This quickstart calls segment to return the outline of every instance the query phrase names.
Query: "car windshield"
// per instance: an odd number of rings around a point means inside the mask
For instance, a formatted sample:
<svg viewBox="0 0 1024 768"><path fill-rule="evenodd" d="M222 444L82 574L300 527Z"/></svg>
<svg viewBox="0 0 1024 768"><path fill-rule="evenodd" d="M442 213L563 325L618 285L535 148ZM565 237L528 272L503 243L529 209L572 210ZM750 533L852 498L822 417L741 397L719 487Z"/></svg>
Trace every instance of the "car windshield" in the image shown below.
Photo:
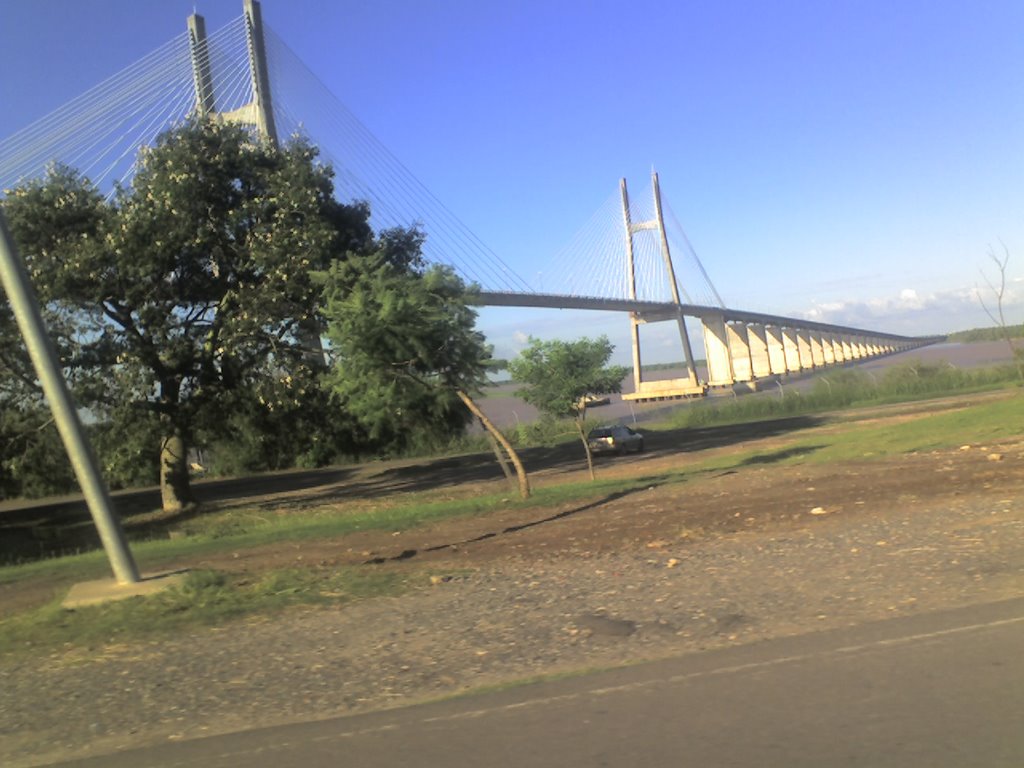
<svg viewBox="0 0 1024 768"><path fill-rule="evenodd" d="M597 438L610 437L614 436L615 428L598 428L593 430L590 434L590 438Z"/></svg>

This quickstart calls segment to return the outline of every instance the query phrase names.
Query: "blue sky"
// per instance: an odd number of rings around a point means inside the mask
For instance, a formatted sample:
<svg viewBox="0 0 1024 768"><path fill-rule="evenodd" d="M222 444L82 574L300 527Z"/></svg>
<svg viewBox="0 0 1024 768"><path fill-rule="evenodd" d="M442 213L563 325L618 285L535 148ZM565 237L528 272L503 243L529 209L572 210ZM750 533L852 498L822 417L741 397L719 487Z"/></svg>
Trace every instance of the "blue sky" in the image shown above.
<svg viewBox="0 0 1024 768"><path fill-rule="evenodd" d="M1010 253L1010 321L1024 319L1024 2L822 2L489 2L485 0L334 2L263 0L264 19L396 156L493 250L531 282L544 273L552 257L616 190L620 176L640 190L655 166L665 195L727 304L734 307L839 322L899 333L925 334L989 324L972 293L982 283L981 268L996 276L985 253L1004 242ZM0 0L0 43L6 60L20 63L0 76L0 137L9 135L179 34L195 7L213 30L241 13L241 0ZM606 332L623 348L629 323L622 316L484 309L480 325L502 354L511 354L526 334L568 337Z"/></svg>

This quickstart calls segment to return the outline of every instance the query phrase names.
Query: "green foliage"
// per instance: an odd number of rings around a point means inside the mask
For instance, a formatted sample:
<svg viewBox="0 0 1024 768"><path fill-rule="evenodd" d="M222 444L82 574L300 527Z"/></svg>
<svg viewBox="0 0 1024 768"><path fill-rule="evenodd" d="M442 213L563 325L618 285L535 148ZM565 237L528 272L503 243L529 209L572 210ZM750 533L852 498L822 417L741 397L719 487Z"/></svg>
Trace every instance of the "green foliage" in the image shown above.
<svg viewBox="0 0 1024 768"><path fill-rule="evenodd" d="M340 405L366 430L368 438L382 450L394 453L443 444L462 431L470 418L456 391L475 392L483 385L491 352L475 327L476 312L466 303L467 287L448 267L425 266L421 254L422 235L413 230L384 231L371 246L349 254L320 276L324 286L325 312L334 364L327 378Z"/></svg>
<svg viewBox="0 0 1024 768"><path fill-rule="evenodd" d="M577 430L572 419L560 419L547 415L542 415L539 419L529 422L520 422L508 431L510 440L517 446L528 447L551 447L578 437Z"/></svg>
<svg viewBox="0 0 1024 768"><path fill-rule="evenodd" d="M229 476L296 467L312 468L325 466L359 454L365 441L365 434L321 384L321 376L307 369L300 373L266 380L257 384L253 389L238 392L229 414L223 421L197 432L197 442L203 446L207 469L215 476Z"/></svg>
<svg viewBox="0 0 1024 768"><path fill-rule="evenodd" d="M48 410L37 403L21 407L9 405L0 409L0 499L22 497L30 498L70 492L77 489L77 484L58 433Z"/></svg>
<svg viewBox="0 0 1024 768"><path fill-rule="evenodd" d="M586 411L582 401L587 394L597 395L621 392L621 384L628 371L624 366L606 367L614 348L606 336L596 339L583 338L572 342L558 340L544 341L530 337L529 346L508 365L514 380L526 385L516 394L549 416L581 418Z"/></svg>
<svg viewBox="0 0 1024 768"><path fill-rule="evenodd" d="M311 381L318 364L308 345L319 338L319 291L309 276L369 237L366 206L344 206L333 200L332 170L318 163L316 149L298 140L280 150L253 142L244 127L195 120L162 136L155 147L143 150L131 188L119 189L110 203L86 180L67 168L53 168L47 177L10 190L2 206L49 315L65 321L57 330L82 403L116 432L138 427L137 436L151 438L151 420L125 408L147 411L159 419L162 438L173 434L187 440L200 431L215 432L237 406L249 406L267 383L292 376ZM303 404L303 392L279 392L292 408ZM141 467L117 470L126 479L139 478ZM152 452L134 450L139 460L152 461ZM123 452L114 463L120 467L128 457Z"/></svg>
<svg viewBox="0 0 1024 768"><path fill-rule="evenodd" d="M508 365L514 379L526 385L516 393L550 418L572 417L577 434L583 445L591 480L595 480L591 451L587 441L585 429L586 397L619 392L628 369L620 366L606 367L614 348L606 336L593 340L584 338L571 342L555 340L545 342L531 337L529 347Z"/></svg>

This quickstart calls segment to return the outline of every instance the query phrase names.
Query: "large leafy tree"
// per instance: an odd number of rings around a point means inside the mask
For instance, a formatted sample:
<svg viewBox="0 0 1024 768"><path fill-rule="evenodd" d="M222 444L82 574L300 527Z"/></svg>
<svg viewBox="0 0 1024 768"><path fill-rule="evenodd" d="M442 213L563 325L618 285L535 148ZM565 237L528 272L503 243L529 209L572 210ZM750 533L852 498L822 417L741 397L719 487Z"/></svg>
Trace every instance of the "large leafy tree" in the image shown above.
<svg viewBox="0 0 1024 768"><path fill-rule="evenodd" d="M468 287L448 267L426 265L421 255L422 236L417 231L399 229L384 232L369 245L337 262L322 276L326 302L324 310L335 363L330 374L331 387L345 408L366 430L370 439L397 449L404 449L419 435L449 436L462 430L470 419L476 417L505 451L516 468L521 495L529 496L529 483L521 463L512 446L477 407L473 398L485 381L491 359L490 348L475 327L476 312L467 302Z"/></svg>
<svg viewBox="0 0 1024 768"><path fill-rule="evenodd" d="M323 364L318 348L319 290L310 279L311 272L324 269L334 257L356 247L369 236L367 208L336 203L330 169L318 163L316 149L299 139L280 149L254 141L245 128L197 120L164 134L153 148L142 151L132 186L117 190L109 200L74 171L56 167L46 178L9 191L3 208L44 303L70 325L71 367L100 386L81 386L79 397L101 420L156 424L159 431L159 474L165 511L176 511L191 502L186 459L189 441L198 429L228 422L228 416L260 402L269 409L303 403Z"/></svg>
<svg viewBox="0 0 1024 768"><path fill-rule="evenodd" d="M623 366L607 366L614 347L604 335L596 339L583 338L569 342L558 340L544 341L530 337L529 345L520 356L509 363L509 370L514 380L526 385L516 394L545 414L556 417L571 417L584 447L590 478L595 479L591 452L585 433L585 425L587 396L620 392L622 381L629 371Z"/></svg>

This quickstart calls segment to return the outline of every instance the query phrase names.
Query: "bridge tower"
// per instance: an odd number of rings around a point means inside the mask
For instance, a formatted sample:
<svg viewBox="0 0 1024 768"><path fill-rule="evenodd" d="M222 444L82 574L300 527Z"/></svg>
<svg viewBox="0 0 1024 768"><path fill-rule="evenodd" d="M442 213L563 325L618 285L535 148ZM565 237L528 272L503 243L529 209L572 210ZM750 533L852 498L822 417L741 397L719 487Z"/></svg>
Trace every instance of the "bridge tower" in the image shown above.
<svg viewBox="0 0 1024 768"><path fill-rule="evenodd" d="M624 400L648 400L671 399L700 395L704 394L704 387L698 381L690 342L684 319L683 308L673 266L663 215L658 173L652 171L652 190L654 202L655 219L634 223L631 218L627 185L624 177L620 182L626 250L626 267L629 299L637 300L636 272L634 258L634 237L638 232L649 231L656 232L675 311L668 314L660 313L656 315L635 311L630 312L634 392L623 395ZM687 372L686 377L665 380L643 381L640 342L640 326L647 323L674 320L677 324Z"/></svg>
<svg viewBox="0 0 1024 768"><path fill-rule="evenodd" d="M276 147L279 143L272 105L272 100L260 3L256 0L244 0L244 14L252 98L249 103L228 112L217 112L204 18L196 13L188 17L188 26L195 97L195 114L254 127L260 140ZM321 369L327 360L321 337L323 330L315 315L300 319L296 332L296 337L310 366Z"/></svg>
<svg viewBox="0 0 1024 768"><path fill-rule="evenodd" d="M195 113L201 116L216 116L223 120L253 126L261 139L277 146L278 140L272 105L260 3L256 0L244 0L244 12L252 94L252 101L230 112L217 113L204 18L196 13L188 17L188 27L196 102Z"/></svg>

